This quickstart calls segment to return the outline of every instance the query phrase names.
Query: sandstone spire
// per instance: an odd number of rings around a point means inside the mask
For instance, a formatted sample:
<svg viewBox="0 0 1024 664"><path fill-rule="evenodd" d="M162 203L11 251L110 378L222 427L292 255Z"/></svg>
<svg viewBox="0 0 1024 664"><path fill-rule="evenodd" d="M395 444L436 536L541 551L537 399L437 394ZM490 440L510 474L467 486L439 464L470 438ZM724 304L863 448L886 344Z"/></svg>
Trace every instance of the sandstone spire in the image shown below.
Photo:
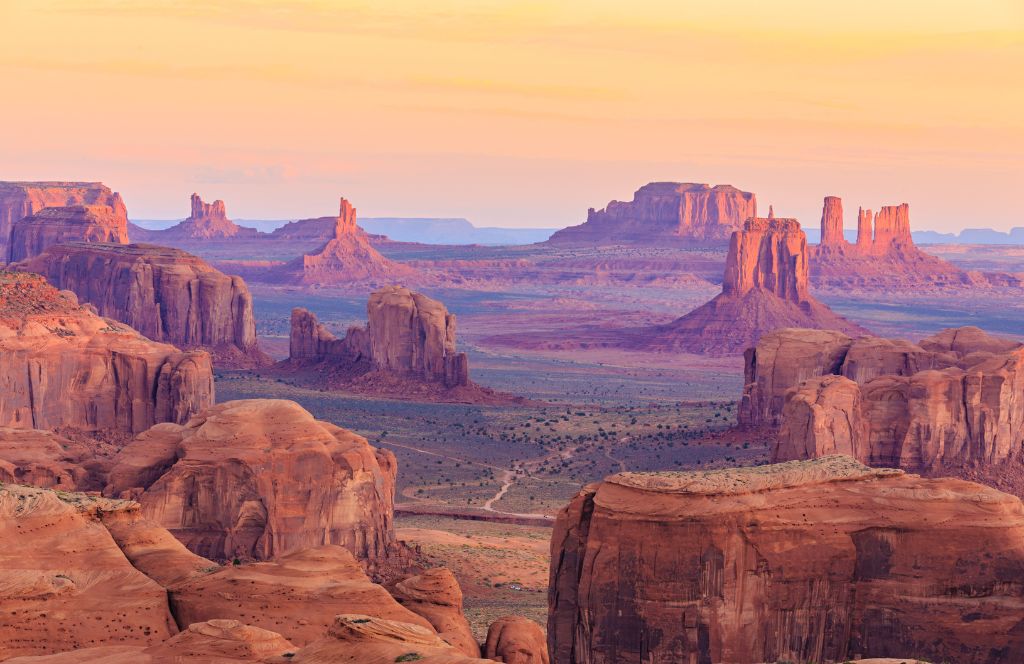
<svg viewBox="0 0 1024 664"><path fill-rule="evenodd" d="M834 196L825 196L821 220L821 229L820 246L825 247L845 247L846 243L843 233L843 211L841 198Z"/></svg>
<svg viewBox="0 0 1024 664"><path fill-rule="evenodd" d="M909 206L906 202L897 206L883 206L875 216L874 223L874 238L873 245L875 253L884 253L894 247L913 246L909 221Z"/></svg>
<svg viewBox="0 0 1024 664"><path fill-rule="evenodd" d="M871 209L858 208L858 222L856 246L859 253L869 253L873 240L873 215Z"/></svg>
<svg viewBox="0 0 1024 664"><path fill-rule="evenodd" d="M357 231L356 210L347 199L341 196L340 203L339 214L337 220L335 231L336 238L345 235L354 235Z"/></svg>

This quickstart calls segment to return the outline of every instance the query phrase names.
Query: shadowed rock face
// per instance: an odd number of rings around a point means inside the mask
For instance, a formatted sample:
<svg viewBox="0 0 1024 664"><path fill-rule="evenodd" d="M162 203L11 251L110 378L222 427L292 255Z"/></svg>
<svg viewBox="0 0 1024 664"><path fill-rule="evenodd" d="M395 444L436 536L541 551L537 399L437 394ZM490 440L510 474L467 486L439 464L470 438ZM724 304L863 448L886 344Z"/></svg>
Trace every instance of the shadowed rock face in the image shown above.
<svg viewBox="0 0 1024 664"><path fill-rule="evenodd" d="M673 322L641 335L638 345L649 348L721 355L739 354L764 334L780 328L793 327L833 329L851 333L863 333L862 328L836 314L809 294L806 236L795 219L771 218L748 219L743 230L733 233L724 274L722 294Z"/></svg>
<svg viewBox="0 0 1024 664"><path fill-rule="evenodd" d="M57 290L36 274L1 272L0 281L0 424L6 427L48 429L64 427L90 432L105 430L138 433L160 422L182 423L215 400L210 355L201 351L182 352L170 345L153 342L128 327L96 315L86 307L79 306L73 293Z"/></svg>
<svg viewBox="0 0 1024 664"><path fill-rule="evenodd" d="M71 242L106 242L124 244L128 242L127 219L123 204L118 210L102 205L92 206L54 207L45 208L37 213L14 222L10 237L9 262L15 262L38 256L51 246Z"/></svg>
<svg viewBox="0 0 1024 664"><path fill-rule="evenodd" d="M847 457L828 457L813 461L700 473L623 473L586 487L559 515L553 535L548 634L553 663L608 664L627 661L704 662L844 661L857 658L915 656L970 664L1007 664L1024 659L1024 636L1018 627L1024 602L1024 508L1018 498L975 484L953 479L923 479L897 470L868 468Z"/></svg>
<svg viewBox="0 0 1024 664"><path fill-rule="evenodd" d="M747 378L739 416L742 424L781 426L772 458L781 460L812 458L836 451L848 454L866 463L940 475L959 475L967 470L1009 468L1018 466L1024 450L1024 351L1016 342L989 336L975 328L950 329L917 343L866 336L855 340L838 336L823 342L813 331L785 330L764 337L748 355ZM805 352L811 346L819 348L820 360Z"/></svg>
<svg viewBox="0 0 1024 664"><path fill-rule="evenodd" d="M101 315L126 323L155 341L163 341L187 348L204 348L210 350L218 361L231 366L251 366L269 362L257 347L252 299L248 287L240 277L225 275L197 257L177 249L143 244L70 243L49 247L41 254L12 268L42 274L56 287L72 291L83 301L94 305Z"/></svg>
<svg viewBox="0 0 1024 664"><path fill-rule="evenodd" d="M741 229L745 220L756 216L756 199L753 193L741 191L729 185L712 186L704 184L660 182L645 185L635 192L632 202L611 201L605 209L598 211L590 208L587 223L557 231L548 241L552 243L595 244L614 242L654 242L667 239L685 239L697 241L722 241L728 239L732 232Z"/></svg>
<svg viewBox="0 0 1024 664"><path fill-rule="evenodd" d="M329 423L318 421L294 402L279 400L249 400L220 403L192 418L186 426L162 425L143 433L126 446L114 460L105 494L113 496L137 496L145 515L174 534L194 552L214 559L267 559L300 549L325 544L341 544L363 561L383 560L394 545L393 509L396 463L392 453L374 449L360 436ZM301 481L302 491L296 490L296 482Z"/></svg>
<svg viewBox="0 0 1024 664"><path fill-rule="evenodd" d="M121 196L100 183L68 182L0 182L0 260L7 261L10 253L9 242L12 228L15 222L32 215L47 207L88 206L96 205L110 207L118 216L128 218Z"/></svg>

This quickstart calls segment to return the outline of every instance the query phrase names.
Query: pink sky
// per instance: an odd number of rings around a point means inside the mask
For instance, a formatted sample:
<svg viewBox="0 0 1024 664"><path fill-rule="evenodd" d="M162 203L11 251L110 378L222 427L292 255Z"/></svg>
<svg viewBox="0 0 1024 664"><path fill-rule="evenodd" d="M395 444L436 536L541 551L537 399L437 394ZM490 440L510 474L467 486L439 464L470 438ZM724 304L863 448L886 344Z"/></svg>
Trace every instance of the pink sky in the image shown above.
<svg viewBox="0 0 1024 664"><path fill-rule="evenodd" d="M909 202L917 229L1024 226L1019 197L1024 188L1024 14L1020 0L864 0L855 4L801 0L696 2L573 0L558 3L451 0L388 2L210 0L9 0L0 4L0 64L5 90L0 179L100 179L122 193L134 218L184 218L193 189L208 199L223 198L234 218L294 218L332 214L343 194L366 216L459 216L480 225L561 226L582 222L587 208L630 197L635 188L654 179L729 183L757 193L760 205L816 226L824 194L843 196L850 228L856 207Z"/></svg>

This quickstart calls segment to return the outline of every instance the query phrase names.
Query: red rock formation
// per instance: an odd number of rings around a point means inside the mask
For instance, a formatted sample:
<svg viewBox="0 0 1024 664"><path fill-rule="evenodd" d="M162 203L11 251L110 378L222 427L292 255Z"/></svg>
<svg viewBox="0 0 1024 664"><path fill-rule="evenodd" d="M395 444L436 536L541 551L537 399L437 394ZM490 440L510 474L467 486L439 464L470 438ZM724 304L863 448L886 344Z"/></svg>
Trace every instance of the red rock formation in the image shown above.
<svg viewBox="0 0 1024 664"><path fill-rule="evenodd" d="M552 235L548 242L555 244L582 244L662 242L668 239L700 241L721 241L727 239L733 231L741 230L745 220L756 216L756 199L753 193L741 191L729 185L710 186L705 184L658 182L645 185L635 192L632 202L611 201L604 210L589 209L587 223L561 230Z"/></svg>
<svg viewBox="0 0 1024 664"><path fill-rule="evenodd" d="M15 222L12 227L8 258L10 262L20 261L40 255L48 246L70 242L107 242L123 244L128 242L126 213L122 205L118 211L103 205L90 206L56 207L45 208L34 215L23 218Z"/></svg>
<svg viewBox="0 0 1024 664"><path fill-rule="evenodd" d="M366 327L351 326L344 338L338 339L318 321L316 315L303 308L294 308L291 317L289 352L289 361L300 364L327 362L357 366L364 370L368 370L370 353L369 333Z"/></svg>
<svg viewBox="0 0 1024 664"><path fill-rule="evenodd" d="M413 276L415 272L409 267L387 259L370 245L367 235L356 225L356 211L346 199L341 197L339 215L335 219L333 237L315 252L301 256L272 271L267 275L271 280L280 279L310 286L364 282L386 282Z"/></svg>
<svg viewBox="0 0 1024 664"><path fill-rule="evenodd" d="M858 219L856 248L859 253L868 253L873 242L873 215L870 209L861 208L858 208Z"/></svg>
<svg viewBox="0 0 1024 664"><path fill-rule="evenodd" d="M1019 580L1024 564L1024 508L1019 499L979 485L954 479L925 479L896 470L866 468L848 457L832 456L815 461L697 473L623 473L587 487L560 513L553 533L548 636L553 663L608 664L615 662L710 662L843 661L869 657L920 657L963 664L1007 664L1024 660L1024 636L1018 628L1024 596Z"/></svg>
<svg viewBox="0 0 1024 664"><path fill-rule="evenodd" d="M388 586L388 590L398 603L426 619L442 639L463 654L473 657L480 657L480 648L463 613L463 593L453 573L445 568L433 568L418 574L401 579Z"/></svg>
<svg viewBox="0 0 1024 664"><path fill-rule="evenodd" d="M88 473L81 464L88 452L85 448L52 432L0 427L0 484L13 483L74 492L80 485L85 483Z"/></svg>
<svg viewBox="0 0 1024 664"><path fill-rule="evenodd" d="M201 351L182 352L172 346L150 341L130 328L102 318L77 303L74 294L56 290L39 275L3 272L0 279L0 425L17 428L53 429L62 427L92 432L107 430L136 433L160 422L184 422L214 401L213 380L209 354Z"/></svg>
<svg viewBox="0 0 1024 664"><path fill-rule="evenodd" d="M197 257L177 249L143 244L70 243L50 247L39 255L11 268L42 274L57 288L73 291L81 301L94 305L102 316L113 318L133 327L150 339L171 343L184 348L203 348L209 350L220 364L234 367L267 364L270 360L257 347L252 298L244 281L239 277L225 275Z"/></svg>
<svg viewBox="0 0 1024 664"><path fill-rule="evenodd" d="M827 196L824 200L824 205L821 220L821 227L820 244L822 248L831 247L844 247L848 245L843 234L843 217L842 202L839 197Z"/></svg>
<svg viewBox="0 0 1024 664"><path fill-rule="evenodd" d="M218 403L192 418L185 426L161 425L130 442L114 460L105 494L137 496L145 515L183 541L190 550L207 557L219 559L243 558L268 559L307 547L340 543L365 562L384 559L394 545L393 508L396 465L393 453L373 449L364 438L332 424L318 421L294 402L279 400L249 400ZM296 492L292 482L301 477L303 491Z"/></svg>
<svg viewBox="0 0 1024 664"><path fill-rule="evenodd" d="M490 625L485 646L485 657L506 664L550 664L545 634L541 626L529 619L517 616L508 616L499 619Z"/></svg>
<svg viewBox="0 0 1024 664"><path fill-rule="evenodd" d="M178 630L168 608L165 589L130 565L100 521L96 513L120 508L118 503L16 485L0 486L0 594L0 661L20 655L39 655L69 650L86 645L153 645L168 638Z"/></svg>
<svg viewBox="0 0 1024 664"><path fill-rule="evenodd" d="M372 583L348 551L339 546L324 546L288 554L274 561L235 565L230 564L208 574L200 575L170 588L170 599L175 615L185 625L217 617L233 619L280 633L290 641L300 646L321 638L337 614L351 612L364 614L375 618L397 621L423 629L437 638L428 621L398 604L383 587Z"/></svg>
<svg viewBox="0 0 1024 664"><path fill-rule="evenodd" d="M155 242L201 240L222 240L230 238L254 238L259 235L256 229L240 226L227 218L225 202L219 199L210 204L205 203L197 193L191 195L191 215L181 222L167 229L157 231L138 228L133 228L133 240L138 240Z"/></svg>
<svg viewBox="0 0 1024 664"><path fill-rule="evenodd" d="M9 242L12 228L15 222L32 215L47 207L87 206L100 205L108 206L120 217L128 217L121 196L100 183L68 182L0 182L0 260L6 261L10 253Z"/></svg>
<svg viewBox="0 0 1024 664"><path fill-rule="evenodd" d="M641 334L635 344L641 347L662 350L679 350L716 355L724 355L742 352L764 334L778 328L795 327L834 329L852 333L863 333L863 329L833 312L810 295L807 280L808 270L806 236L795 219L759 219L748 219L743 230L733 233L725 270L722 293L704 305L671 323Z"/></svg>

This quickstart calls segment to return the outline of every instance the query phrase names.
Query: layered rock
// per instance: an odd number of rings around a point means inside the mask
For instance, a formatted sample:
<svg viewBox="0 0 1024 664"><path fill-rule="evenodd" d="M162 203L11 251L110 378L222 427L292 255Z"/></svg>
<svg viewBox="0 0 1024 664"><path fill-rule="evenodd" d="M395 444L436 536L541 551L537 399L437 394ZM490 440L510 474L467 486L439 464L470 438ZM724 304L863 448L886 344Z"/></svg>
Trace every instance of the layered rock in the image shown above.
<svg viewBox="0 0 1024 664"><path fill-rule="evenodd" d="M341 197L339 215L335 218L332 237L315 252L301 256L272 271L268 276L272 279L279 279L310 286L345 284L360 282L384 282L412 276L415 272L411 268L387 259L371 246L367 234L358 227L356 220L356 209L345 199Z"/></svg>
<svg viewBox="0 0 1024 664"><path fill-rule="evenodd" d="M384 559L394 544L393 510L396 464L392 453L372 448L364 438L327 422L317 421L295 402L279 400L230 401L211 406L183 425L156 426L130 442L115 458L105 493L112 496L137 496L146 516L171 532L197 554L216 559L268 559L311 546L339 543L365 562ZM301 479L303 491L295 491L296 478Z"/></svg>
<svg viewBox="0 0 1024 664"><path fill-rule="evenodd" d="M674 321L642 333L635 343L639 347L722 355L742 352L766 333L780 328L797 327L839 330L851 334L864 333L862 328L840 316L809 294L806 236L795 219L771 218L747 219L743 230L733 233L724 274L722 293L707 303Z"/></svg>
<svg viewBox="0 0 1024 664"><path fill-rule="evenodd" d="M838 197L828 196L824 201L821 225L821 242L810 251L811 278L818 287L845 288L857 287L870 289L899 286L918 286L941 287L985 285L1000 276L968 273L941 259L924 253L915 246L911 236L908 204L904 203L897 206L885 206L872 216L872 210L858 209L857 243L851 245L843 236L842 202Z"/></svg>
<svg viewBox="0 0 1024 664"><path fill-rule="evenodd" d="M734 231L741 230L745 220L756 217L756 196L728 185L709 186L705 184L662 182L646 184L635 192L633 200L629 202L612 201L602 210L589 209L586 223L557 231L547 242L558 244L646 243L678 239L702 242L727 240Z"/></svg>
<svg viewBox="0 0 1024 664"><path fill-rule="evenodd" d="M71 242L96 242L124 244L128 242L127 219L123 204L118 210L101 204L91 206L49 207L13 223L11 231L8 258L9 262L20 261L40 255L50 246Z"/></svg>
<svg viewBox="0 0 1024 664"><path fill-rule="evenodd" d="M104 430L132 433L140 432L159 422L182 423L215 400L210 356L204 351L182 352L170 345L153 342L126 326L102 318L77 303L74 294L54 289L40 275L5 272L0 273L0 425L17 428L53 429L63 427L92 432Z"/></svg>
<svg viewBox="0 0 1024 664"><path fill-rule="evenodd" d="M454 574L446 568L433 568L397 581L388 586L389 593L402 605L428 621L442 639L462 653L474 657L480 657L480 648L463 613L463 594Z"/></svg>
<svg viewBox="0 0 1024 664"><path fill-rule="evenodd" d="M550 664L545 634L541 626L529 619L517 616L506 616L495 621L489 627L484 650L485 657L506 664Z"/></svg>
<svg viewBox="0 0 1024 664"><path fill-rule="evenodd" d="M250 366L269 363L269 359L258 349L252 297L242 277L224 275L201 259L181 250L144 244L71 243L50 247L37 256L17 264L14 269L42 274L56 287L74 292L81 301L94 305L100 314L131 326L152 340L171 343L184 348L205 348L221 363L230 366Z"/></svg>
<svg viewBox="0 0 1024 664"><path fill-rule="evenodd" d="M86 482L88 473L82 464L88 452L81 446L50 431L31 430L0 427L0 484L10 483L73 491Z"/></svg>
<svg viewBox="0 0 1024 664"><path fill-rule="evenodd" d="M191 210L189 217L168 229L157 231L141 229L137 227L133 229L133 239L138 240L158 242L163 241L220 240L235 238L256 238L259 234L256 229L240 226L227 218L225 201L217 200L210 204L204 202L197 193L193 193L190 200Z"/></svg>
<svg viewBox="0 0 1024 664"><path fill-rule="evenodd" d="M118 215L126 218L127 214L121 196L101 183L71 182L0 182L0 260L7 261L10 252L9 243L12 228L15 222L37 213L46 207L91 206L97 205L109 207Z"/></svg>
<svg viewBox="0 0 1024 664"><path fill-rule="evenodd" d="M628 661L692 662L848 661L866 657L918 657L969 664L1007 664L1024 659L1024 636L1018 627L1024 598L1020 575L1024 567L1024 508L1018 498L975 484L953 479L925 479L896 470L867 468L847 457L832 456L815 461L697 473L622 473L585 488L560 514L553 532L548 637L553 662L599 664Z"/></svg>

